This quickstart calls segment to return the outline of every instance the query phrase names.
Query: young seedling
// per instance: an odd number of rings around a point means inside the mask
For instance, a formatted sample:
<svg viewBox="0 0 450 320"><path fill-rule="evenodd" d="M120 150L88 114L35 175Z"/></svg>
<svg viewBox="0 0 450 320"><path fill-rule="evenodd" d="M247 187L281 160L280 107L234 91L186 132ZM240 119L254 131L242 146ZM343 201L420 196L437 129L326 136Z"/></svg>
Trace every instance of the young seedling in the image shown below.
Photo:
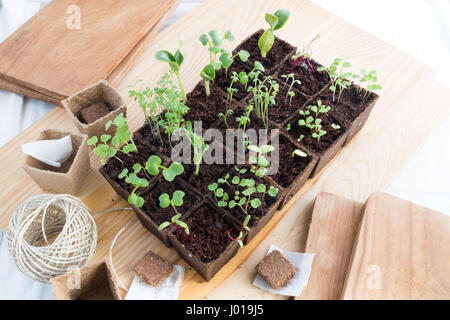
<svg viewBox="0 0 450 320"><path fill-rule="evenodd" d="M199 135L195 133L194 132L192 125L190 121L187 121L186 126L184 130L192 146L194 151L193 162L195 166L195 170L194 175L198 175L199 173L200 166L204 154L209 147L205 142L202 136Z"/></svg>
<svg viewBox="0 0 450 320"><path fill-rule="evenodd" d="M339 130L341 128L340 125L333 123L331 125L332 129L337 130Z"/></svg>
<svg viewBox="0 0 450 320"><path fill-rule="evenodd" d="M306 47L304 44L302 50L297 53L292 57L293 63L292 67L290 72L293 73L297 64L300 63L305 60L313 72L315 71L313 66L310 61L310 59L312 55L312 51L311 46L314 41L318 39L320 39L320 34L317 34L309 43Z"/></svg>
<svg viewBox="0 0 450 320"><path fill-rule="evenodd" d="M144 204L144 199L136 194L138 189L148 187L149 183L145 178L138 177L138 174L141 172L142 168L138 163L133 166L133 172L129 172L129 170L125 169L119 174L118 179L124 179L125 177L125 182L133 186L134 187L128 199L129 204L130 203L141 209Z"/></svg>
<svg viewBox="0 0 450 320"><path fill-rule="evenodd" d="M381 85L379 84L378 83L378 78L376 70L370 70L368 73L366 69L362 69L361 72L361 76L359 82L358 94L360 92L361 88L365 88L367 90L366 91L363 97L363 101L364 101L369 97L371 92L376 91L382 89Z"/></svg>
<svg viewBox="0 0 450 320"><path fill-rule="evenodd" d="M211 30L206 34L202 34L199 39L203 46L207 46L208 48L210 60L208 64L201 71L200 75L205 82L205 87L206 95L209 96L210 94L209 82L215 80L216 71L220 70L223 67L225 70L225 75L228 69L232 64L237 55L243 62L247 61L250 55L247 51L243 50L239 51L236 55L233 56L221 46L224 40L233 41L234 37L230 31L226 31L223 37L220 37L219 33L215 30Z"/></svg>
<svg viewBox="0 0 450 320"><path fill-rule="evenodd" d="M106 160L113 157L122 162L122 160L116 156L118 152L125 154L137 151L137 149L132 138L132 134L128 127L127 120L123 115L121 112L113 121L108 121L104 127L108 131L112 124L117 127L114 136L112 137L108 134L103 134L100 138L100 144L98 137L94 136L87 140L87 144L94 147L93 152L96 156L101 157L100 161L102 165L106 165Z"/></svg>
<svg viewBox="0 0 450 320"><path fill-rule="evenodd" d="M300 85L302 81L295 79L295 75L292 73L291 73L287 75L281 75L282 78L286 79L285 83L281 91L289 84L289 86L286 94L284 103L286 104L288 97L290 97L289 100L289 105L291 105L292 99L295 95L295 93L296 92L292 91L292 87L296 84Z"/></svg>
<svg viewBox="0 0 450 320"><path fill-rule="evenodd" d="M284 26L288 19L290 15L290 11L286 9L279 9L273 14L266 13L265 17L265 21L269 24L269 28L265 30L265 31L261 36L258 41L258 46L260 50L262 58L265 58L267 53L269 52L273 45L275 40L274 32L280 29Z"/></svg>
<svg viewBox="0 0 450 320"><path fill-rule="evenodd" d="M155 57L158 60L162 62L167 62L169 65L172 72L175 73L178 81L179 88L181 92L183 100L186 100L186 96L183 87L180 76L180 67L184 60L184 57L180 50L183 43L180 39L178 42L178 47L175 53L173 54L166 50L160 50L156 52Z"/></svg>
<svg viewBox="0 0 450 320"><path fill-rule="evenodd" d="M239 81L239 76L236 71L235 73L234 70L230 78L231 80L229 88L227 88L227 99L226 103L227 109L224 113L219 113L218 116L219 118L223 118L227 129L228 127L229 129L227 119L228 115L230 115L234 112L231 109L233 98L233 93L239 91L235 88L233 88L233 85Z"/></svg>
<svg viewBox="0 0 450 320"><path fill-rule="evenodd" d="M178 212L177 207L183 206L183 198L185 195L184 191L177 190L173 192L172 198L166 193L160 195L159 200L160 206L163 210L171 206L175 212L175 214L170 221L163 222L157 229L161 231L170 226L176 227L177 231L182 235L184 240L186 240L185 234L189 237L189 228L187 224L179 220L182 215Z"/></svg>
<svg viewBox="0 0 450 320"><path fill-rule="evenodd" d="M303 158L306 158L308 155L304 152L298 149L297 149L293 151L291 156L294 158L296 156Z"/></svg>
<svg viewBox="0 0 450 320"><path fill-rule="evenodd" d="M310 105L304 110L300 110L299 113L302 117L299 119L298 124L300 126L304 126L309 129L310 129L312 133L312 137L319 142L321 137L328 133L322 129L322 120L320 117L321 114L326 114L331 110L331 106L326 106L322 104L321 100L317 100L317 105ZM300 136L298 141L301 141L304 137Z"/></svg>
<svg viewBox="0 0 450 320"><path fill-rule="evenodd" d="M164 177L166 181L171 182L175 179L176 176L180 175L184 172L184 168L182 164L177 162L172 162L169 167L165 167L161 165L162 161L160 157L156 155L152 155L145 164L145 171L152 176L155 176L159 174L161 169Z"/></svg>
<svg viewBox="0 0 450 320"><path fill-rule="evenodd" d="M252 97L250 103L254 105L256 115L263 121L266 131L268 131L269 125L269 107L276 104L275 98L279 91L279 84L270 76L263 75L260 80L261 71L258 70L253 72L250 76L253 82L253 86L248 86L248 91L252 93Z"/></svg>
<svg viewBox="0 0 450 320"><path fill-rule="evenodd" d="M270 163L264 155L269 153L275 149L276 148L270 145L263 145L259 147L254 145L249 145L248 148L251 151L256 152L256 156L250 155L249 157L249 161L252 166L251 165L251 170L256 176L260 178L264 177L267 172L267 169L270 165Z"/></svg>
<svg viewBox="0 0 450 320"><path fill-rule="evenodd" d="M351 67L351 63L341 58L336 58L331 65L329 69L325 68L326 67L321 67L316 70L321 71L326 71L329 75L331 82L329 89L333 92L333 103L336 99L336 92L338 92L337 101L339 103L342 94L344 90L348 88L352 83L347 79L352 78L356 79L360 76L354 75L349 71L345 72L345 70Z"/></svg>

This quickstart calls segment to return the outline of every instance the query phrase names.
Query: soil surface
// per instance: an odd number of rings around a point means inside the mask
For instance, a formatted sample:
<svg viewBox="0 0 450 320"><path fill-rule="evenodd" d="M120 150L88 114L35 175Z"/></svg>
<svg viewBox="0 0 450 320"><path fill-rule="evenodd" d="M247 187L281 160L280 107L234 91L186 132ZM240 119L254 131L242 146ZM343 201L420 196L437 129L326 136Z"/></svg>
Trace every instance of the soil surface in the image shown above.
<svg viewBox="0 0 450 320"><path fill-rule="evenodd" d="M152 133L151 127L146 122L134 135L133 139L138 142L141 143L140 139L143 139L142 144L149 145L151 150L152 154L158 153L164 155L169 158L171 157L172 149L171 149L167 135L164 132L162 128L160 128L161 138L160 140L158 132L155 128ZM177 143L177 141L172 141L172 146L175 146Z"/></svg>
<svg viewBox="0 0 450 320"><path fill-rule="evenodd" d="M112 109L106 102L102 102L100 101L84 108L80 111L78 118L80 121L86 124L90 124L103 117L109 114L112 110Z"/></svg>
<svg viewBox="0 0 450 320"><path fill-rule="evenodd" d="M339 116L344 119L350 122L354 121L368 106L376 96L373 93L369 94L364 100L364 96L366 92L365 90L360 90L358 93L358 88L354 85L343 91L343 92L339 101L336 95L334 102L333 100L333 92L327 89L322 92L315 100L321 100L324 104L332 106L332 111Z"/></svg>
<svg viewBox="0 0 450 320"><path fill-rule="evenodd" d="M324 130L328 133L321 137L319 141L315 138L312 137L312 130L303 126L298 126L298 120L300 119L300 115L294 118L295 119L291 122L291 130L288 131L289 135L296 140L301 136L299 135L304 135L304 138L300 142L300 144L305 146L309 149L314 151L320 154L324 153L341 135L345 133L345 128L343 123L337 119L329 112L328 113L319 115L322 120L322 130ZM331 124L336 124L340 126L340 129L333 129Z"/></svg>
<svg viewBox="0 0 450 320"><path fill-rule="evenodd" d="M245 50L251 54L246 64L248 65L247 68L253 68L255 61L259 61L264 67L266 73L270 73L271 69L275 67L283 58L294 53L295 48L288 43L275 36L275 40L271 50L267 53L265 58L261 57L261 52L258 46L258 41L260 37L263 33L263 30L260 30L255 33L248 39L242 43L233 51L233 55L241 50Z"/></svg>
<svg viewBox="0 0 450 320"><path fill-rule="evenodd" d="M208 205L204 204L193 213L186 221L189 227L190 233L190 240L184 241L182 235L177 234L178 241L182 242L187 250L191 252L204 263L208 263L215 260L224 252L231 240L228 235L228 231L231 230L231 235L236 238L237 232L233 226L226 221L224 216Z"/></svg>
<svg viewBox="0 0 450 320"><path fill-rule="evenodd" d="M310 62L314 69L313 71L307 62L308 61L297 62L293 71L292 72L293 60L290 58L284 61L281 65L278 70L278 76L282 81L281 75L286 75L291 73L295 73L295 79L300 80L302 84L295 84L294 87L302 92L308 96L314 95L327 85L329 83L330 79L328 75L325 71L320 72L316 69L323 66L311 59L310 58Z"/></svg>
<svg viewBox="0 0 450 320"><path fill-rule="evenodd" d="M307 101L307 98L302 94L294 89L289 90L289 86L287 85L283 87L284 83L283 83L279 92L276 97L276 104L271 106L269 109L269 118L278 124L281 124L296 112L302 108ZM291 91L295 94L292 98L287 92Z"/></svg>
<svg viewBox="0 0 450 320"><path fill-rule="evenodd" d="M311 156L305 157L306 158L297 156L291 157L294 150L298 149L288 138L280 134L279 139L279 144L278 151L279 155L278 170L276 174L271 176L272 179L284 188L288 188L298 177L313 159ZM269 154L270 156L273 154Z"/></svg>
<svg viewBox="0 0 450 320"><path fill-rule="evenodd" d="M225 73L224 69L219 70L216 74L215 78L214 83L219 87L227 94L228 93L227 89L230 87L231 81L230 77L234 71L238 74L243 71L246 71L246 68L240 63L235 60L239 60L239 57L236 57L233 63L230 67ZM239 90L232 95L233 101L240 101L248 95L247 88L238 81L233 84L233 88L237 89Z"/></svg>
<svg viewBox="0 0 450 320"><path fill-rule="evenodd" d="M272 197L267 194L264 195L258 192L252 195L252 199L254 198L259 198L262 203L259 208L255 209L249 204L247 208L248 214L252 215L252 219L250 220L249 225L251 227L257 223L257 220L265 216L268 212L271 206L279 199L278 194L276 197ZM259 184L265 184L268 191L270 184L262 180L249 171L242 175L239 174L234 167L230 172L230 177L228 180L231 186L226 184L222 184L218 187L224 188L224 192L228 193L231 201L234 196L236 191L243 192L248 187L242 187L238 188L237 185L230 183L234 176L238 176L242 179L254 179L256 188ZM244 211L239 207L237 206L231 209L228 207L224 208L235 216L240 222L244 222L246 215ZM212 192L211 194L213 201L215 201Z"/></svg>
<svg viewBox="0 0 450 320"><path fill-rule="evenodd" d="M226 173L230 171L232 165L222 164L213 164L209 165L203 164L200 165L199 174L198 176L194 175L195 169L195 165L192 164L184 165L185 171L181 177L191 186L197 190L200 194L205 195L209 192L208 187L211 183L216 182L219 178L223 177Z"/></svg>
<svg viewBox="0 0 450 320"><path fill-rule="evenodd" d="M171 198L175 190L180 190L186 193L183 199L183 204L181 207L177 207L178 212L183 215L189 212L194 206L200 202L200 197L182 185L177 178L172 182L167 182L162 175L158 175L155 185L151 189L147 194L143 196L145 202L143 208L143 210L158 226L163 222L170 220L170 218L176 214L171 206L165 209L162 209L159 204L159 196L164 193L167 193Z"/></svg>

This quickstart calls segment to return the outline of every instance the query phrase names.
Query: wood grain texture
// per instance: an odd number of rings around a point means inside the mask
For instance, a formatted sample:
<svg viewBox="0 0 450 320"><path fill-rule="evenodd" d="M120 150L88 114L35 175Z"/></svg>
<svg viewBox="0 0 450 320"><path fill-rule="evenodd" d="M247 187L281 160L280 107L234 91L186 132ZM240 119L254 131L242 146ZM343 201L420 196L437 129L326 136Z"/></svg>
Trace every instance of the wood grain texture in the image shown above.
<svg viewBox="0 0 450 320"><path fill-rule="evenodd" d="M387 194L379 192L371 195L367 202L352 259L342 296L345 299L450 299L450 281L449 277L450 269L450 217L444 215Z"/></svg>
<svg viewBox="0 0 450 320"><path fill-rule="evenodd" d="M117 87L124 97L128 96L128 86L142 78L144 84L154 85L161 75L168 70L168 65L154 60L154 53L160 49L175 50L177 39L184 39L183 53L185 60L181 69L181 76L187 90L191 90L200 79L199 73L208 60L208 54L198 42L200 34L214 28L221 32L230 29L237 39L233 44L227 44L229 50L250 33L265 25L264 14L283 7L291 9L291 19L277 35L297 45L305 44L319 32L323 36L314 48L314 54L320 62L327 64L336 56L350 56L356 71L363 67L375 67L378 71L384 89L380 93L381 97L365 127L352 144L348 145L321 176L305 185L283 211L279 211L261 233L220 271L209 283L205 282L189 266L180 293L180 298L239 299L280 299L284 297L265 292L252 285L256 263L264 257L270 245L274 244L283 249L300 252L304 251L314 198L321 191L330 192L363 202L371 192L382 189L391 181L407 161L434 130L441 123L450 115L450 109L443 101L450 101L448 89L434 81L434 71L392 47L307 1L266 1L210 0L204 2L158 35L138 58L133 66ZM23 201L32 195L42 192L21 169L20 159L24 159L19 144L34 140L41 129L54 127L77 131L62 108L56 108L47 115L0 149L0 229L6 230L13 210ZM114 264L123 282L129 285L133 276L131 269L144 253L151 249L169 261L187 266L173 250L165 247L136 222L119 239L114 250ZM119 198L96 170L100 164L91 153L93 169L88 176L79 196L94 211L114 207L124 207L128 204ZM133 218L132 214L119 212L104 214L96 218L99 228L99 241L95 260L106 257L112 240L118 231ZM131 129L135 130L144 122L139 106L127 97L128 106L128 116ZM434 108L427 108L428 125L423 126L423 107L431 104Z"/></svg>
<svg viewBox="0 0 450 320"><path fill-rule="evenodd" d="M340 299L345 279L347 273L358 228L363 214L364 204L354 201L329 193L319 193L315 200L311 223L308 234L305 252L310 253L315 253L315 255L308 284L303 290L301 295L295 299L302 300L335 300Z"/></svg>
<svg viewBox="0 0 450 320"><path fill-rule="evenodd" d="M15 84L61 100L102 79L107 79L111 74L111 80L116 84L142 51L144 47L168 17L165 13L172 10L178 2L173 0L153 0L149 1L131 0L125 3L119 0L101 0L97 1L79 0L54 0L34 16L0 45L0 77ZM67 21L70 15L66 10L73 5L79 6L81 15L81 30L71 30L67 28Z"/></svg>

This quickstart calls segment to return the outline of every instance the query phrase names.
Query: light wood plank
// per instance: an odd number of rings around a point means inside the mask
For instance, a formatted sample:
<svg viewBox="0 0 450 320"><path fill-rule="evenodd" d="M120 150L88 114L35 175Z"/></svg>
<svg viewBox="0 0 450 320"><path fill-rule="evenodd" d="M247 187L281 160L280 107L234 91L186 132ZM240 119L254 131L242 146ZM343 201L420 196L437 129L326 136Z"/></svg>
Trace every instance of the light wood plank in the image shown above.
<svg viewBox="0 0 450 320"><path fill-rule="evenodd" d="M303 290L302 294L295 299L302 300L310 300L314 299L323 300L335 300L340 299L352 252L358 228L363 214L364 204L335 195L328 193L319 193L316 198L312 215L312 219L308 234L305 252L310 253L315 253L315 255L308 284Z"/></svg>
<svg viewBox="0 0 450 320"><path fill-rule="evenodd" d="M380 99L363 131L351 145L347 146L323 174L314 181L309 181L284 210L277 213L267 227L209 282L205 282L192 270L188 268L179 298L216 298L231 299L247 298L262 299L285 298L264 292L252 286L255 265L265 254L271 242L286 250L302 252L305 246L312 206L315 197L321 191L330 192L364 202L371 192L384 188L439 124L449 116L450 110L442 101L450 101L448 90L434 81L434 72L408 56L307 1L227 1L211 0L203 3L160 33L143 53L117 87L122 96L127 97L128 86L142 78L144 84L153 85L169 67L155 60L154 53L160 49L175 49L178 38L184 39L183 52L186 58L181 70L181 75L187 90L192 89L199 80L199 73L203 65L207 63L207 52L199 45L198 38L200 34L213 28L222 31L229 29L235 34L236 40L229 49L257 29L264 26L264 13L283 7L291 9L291 19L277 35L297 45L307 42L319 32L323 37L314 48L314 54L320 62L327 63L334 57L350 55L355 68L374 67L378 70L383 87ZM0 187L0 228L5 230L15 207L28 197L42 192L21 169L19 160L24 158L20 150L20 144L35 139L41 129L51 127L77 131L62 108L57 108L0 149ZM185 265L173 250L165 248L157 239L137 223L121 236L114 251L114 263L123 282L129 285L133 276L131 267L149 248L171 261ZM128 204L117 196L96 171L92 169L79 195L94 211L112 207L123 207ZM96 218L99 226L99 243L95 260L106 257L110 243L115 235L134 215L125 213L109 213ZM135 131L142 123L143 117L138 106L127 98L130 127ZM427 108L428 125L423 125L423 110L429 104L434 108ZM98 160L92 160L94 169L99 168Z"/></svg>
<svg viewBox="0 0 450 320"><path fill-rule="evenodd" d="M450 299L450 281L448 276L450 271L450 217L384 193L376 193L368 199L362 221L342 297L348 299Z"/></svg>

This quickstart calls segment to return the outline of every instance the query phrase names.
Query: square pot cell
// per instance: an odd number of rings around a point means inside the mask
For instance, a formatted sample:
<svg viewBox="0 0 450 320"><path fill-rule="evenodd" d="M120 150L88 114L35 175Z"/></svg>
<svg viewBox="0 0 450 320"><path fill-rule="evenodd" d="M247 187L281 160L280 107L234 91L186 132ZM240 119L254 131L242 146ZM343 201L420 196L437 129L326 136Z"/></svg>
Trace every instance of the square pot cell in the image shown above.
<svg viewBox="0 0 450 320"><path fill-rule="evenodd" d="M69 132L49 129L41 132L39 136L38 140L53 140L60 139L68 135L72 136L71 137L73 151L69 159L62 164L60 168L50 166L27 155L23 168L41 189L48 192L66 194L77 194L90 170L90 165L87 141L88 137L85 135L73 134Z"/></svg>
<svg viewBox="0 0 450 320"><path fill-rule="evenodd" d="M91 264L69 272L65 274L52 279L51 280L52 288L54 293L55 299L60 300L121 300L121 296L119 286L110 266L108 262L102 260L102 262Z"/></svg>
<svg viewBox="0 0 450 320"><path fill-rule="evenodd" d="M114 130L114 128L105 131L105 126L108 121L112 120L122 112L125 118L127 109L124 101L117 91L117 90L110 86L106 80L103 80L91 86L62 101L62 104L74 123L81 132L87 134L89 137L94 136L98 137L105 133L112 134ZM88 116L90 123L86 122L85 116ZM106 113L106 107L110 111ZM95 120L95 117L101 117Z"/></svg>
<svg viewBox="0 0 450 320"><path fill-rule="evenodd" d="M376 93L370 93L354 84L352 84L349 88L344 90L339 100L336 95L334 101L332 91L327 88L321 92L315 100L321 100L323 104L332 106L331 112L346 122L349 128L349 132L346 143L350 141L362 128L368 119L371 112L379 97Z"/></svg>
<svg viewBox="0 0 450 320"><path fill-rule="evenodd" d="M214 80L214 84L224 91L227 96L231 83L231 77L234 71L238 76L241 71L247 72L246 67L239 61L239 57L236 57L233 63L228 70L222 69L216 72L216 76ZM234 82L232 88L237 89L237 91L232 94L233 101L240 101L244 99L248 94L246 85L241 84L239 80L236 82Z"/></svg>
<svg viewBox="0 0 450 320"><path fill-rule="evenodd" d="M302 146L311 153L315 154L319 159L317 164L312 173L312 177L316 176L334 157L340 150L343 146L348 136L348 130L344 122L335 116L330 112L324 114L320 114L319 118L321 119L322 130L328 132L318 140L312 136L313 131L305 126L300 126L298 123L299 120L305 118L299 114L294 117L292 121L288 121L284 128L287 130L289 136L295 141L299 142L299 145ZM333 128L333 125L336 125L338 129Z"/></svg>
<svg viewBox="0 0 450 320"><path fill-rule="evenodd" d="M181 257L199 273L204 279L208 281L227 263L235 256L239 248L239 244L230 237L236 238L239 233L238 228L231 218L224 215L214 208L214 206L205 201L202 205L193 212L185 221L189 227L189 237L177 231L173 231L170 235L170 240L173 246Z"/></svg>
<svg viewBox="0 0 450 320"><path fill-rule="evenodd" d="M233 49L233 56L241 50L245 50L250 53L250 56L246 63L247 69L250 71L254 66L254 61L259 61L264 66L266 74L270 75L277 71L278 64L286 57L290 57L295 54L296 48L292 46L285 41L275 36L275 40L273 45L269 52L267 53L265 58L261 57L261 52L258 46L258 41L261 36L265 31L261 29L251 35L242 42L239 45L234 51Z"/></svg>
<svg viewBox="0 0 450 320"><path fill-rule="evenodd" d="M285 85L281 80L277 80L280 85L280 90L275 98L275 105L271 105L269 108L269 119L275 123L280 126L289 118L299 110L304 107L308 100L302 93L293 88L289 89L289 85Z"/></svg>
<svg viewBox="0 0 450 320"><path fill-rule="evenodd" d="M218 114L226 111L227 107L226 102L226 94L211 81L210 84L210 95L207 97L203 79L198 83L192 91L187 94L186 104L190 109L186 115L185 118L191 121L201 121L205 122L203 126L205 128L214 123L218 118Z"/></svg>

